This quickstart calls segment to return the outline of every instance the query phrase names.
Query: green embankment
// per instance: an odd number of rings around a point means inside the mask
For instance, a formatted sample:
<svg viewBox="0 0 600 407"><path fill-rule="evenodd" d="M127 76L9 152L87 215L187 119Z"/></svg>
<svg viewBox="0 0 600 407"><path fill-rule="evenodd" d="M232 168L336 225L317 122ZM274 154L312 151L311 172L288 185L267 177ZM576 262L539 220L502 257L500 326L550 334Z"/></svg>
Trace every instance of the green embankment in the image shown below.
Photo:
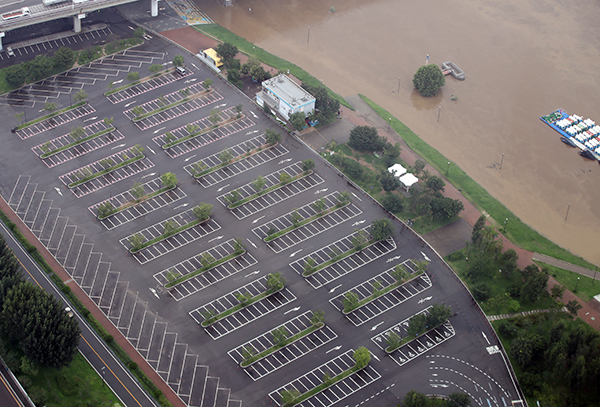
<svg viewBox="0 0 600 407"><path fill-rule="evenodd" d="M533 252L537 252L587 268L594 269L592 264L562 248L540 234L524 223L463 171L453 163L446 178L474 205L481 211L488 213L495 221L497 227L504 222L499 221L509 218L509 223L504 235L520 247ZM403 138L410 148L422 157L442 174L446 174L446 168L449 160L438 151L429 145L391 114L363 95L359 96L382 117L391 117L391 127Z"/></svg>
<svg viewBox="0 0 600 407"><path fill-rule="evenodd" d="M252 43L228 30L216 24L209 24L200 26L197 25L193 28L202 33L216 38L221 41L230 43L234 45L241 51L249 55L253 55L262 62L281 71L287 72L288 68L290 73L302 81L312 86L323 86L320 81L301 68L281 58L269 53L263 49L255 46ZM333 92L331 89L327 88L329 95L337 100L343 105L350 109L354 110L343 97Z"/></svg>

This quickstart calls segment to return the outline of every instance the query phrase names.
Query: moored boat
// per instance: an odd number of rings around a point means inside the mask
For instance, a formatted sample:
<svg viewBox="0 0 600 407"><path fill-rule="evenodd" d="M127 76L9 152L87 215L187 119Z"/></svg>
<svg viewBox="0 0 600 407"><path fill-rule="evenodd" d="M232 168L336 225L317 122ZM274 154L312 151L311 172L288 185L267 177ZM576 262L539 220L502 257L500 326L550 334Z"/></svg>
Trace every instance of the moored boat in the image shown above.
<svg viewBox="0 0 600 407"><path fill-rule="evenodd" d="M464 80L465 79L465 75L463 70L454 63L450 61L447 61L442 63L442 71L447 72L445 71L450 71L449 73L455 78L460 80Z"/></svg>

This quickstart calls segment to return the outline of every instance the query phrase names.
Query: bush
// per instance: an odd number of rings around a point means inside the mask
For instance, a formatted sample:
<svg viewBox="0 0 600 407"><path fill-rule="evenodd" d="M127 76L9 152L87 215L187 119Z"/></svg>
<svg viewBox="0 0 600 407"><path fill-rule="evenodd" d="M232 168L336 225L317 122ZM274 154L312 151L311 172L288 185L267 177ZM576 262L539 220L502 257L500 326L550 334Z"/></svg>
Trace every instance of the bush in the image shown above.
<svg viewBox="0 0 600 407"><path fill-rule="evenodd" d="M491 289L488 284L482 282L477 284L473 286L472 291L472 293L474 297L477 301L484 301L488 299L490 297L491 293Z"/></svg>
<svg viewBox="0 0 600 407"><path fill-rule="evenodd" d="M400 195L396 194L392 194L385 196L382 200L382 204L384 208L390 212L401 212L403 209L403 201Z"/></svg>
<svg viewBox="0 0 600 407"><path fill-rule="evenodd" d="M498 331L500 335L508 339L514 338L516 336L517 332L518 329L516 325L510 321L506 320L504 320L498 323Z"/></svg>
<svg viewBox="0 0 600 407"><path fill-rule="evenodd" d="M348 158L344 158L342 162L342 169L344 173L345 173L353 179L356 180L360 179L363 173L363 167L356 161L352 159Z"/></svg>

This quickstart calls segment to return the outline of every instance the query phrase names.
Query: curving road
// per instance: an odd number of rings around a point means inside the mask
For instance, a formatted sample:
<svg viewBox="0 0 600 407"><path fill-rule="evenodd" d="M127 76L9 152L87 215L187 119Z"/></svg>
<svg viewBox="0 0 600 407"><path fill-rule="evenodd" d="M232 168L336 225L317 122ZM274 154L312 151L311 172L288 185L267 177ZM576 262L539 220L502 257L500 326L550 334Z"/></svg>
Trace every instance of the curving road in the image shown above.
<svg viewBox="0 0 600 407"><path fill-rule="evenodd" d="M90 363L99 375L103 376L106 383L118 397L122 405L129 407L145 407L158 406L154 400L140 385L130 372L116 357L96 334L79 313L75 312L75 317L78 321L82 332L79 344L79 351ZM6 243L12 250L21 264L27 277L32 280L46 291L51 293L67 306L67 302L60 292L48 278L45 272L41 270L1 221L0 224L0 231L5 237ZM7 388L6 379L3 374L0 378L3 384L0 388L0 398L3 406L21 406L29 404L17 404L17 399L13 390ZM15 404L3 404L13 400Z"/></svg>

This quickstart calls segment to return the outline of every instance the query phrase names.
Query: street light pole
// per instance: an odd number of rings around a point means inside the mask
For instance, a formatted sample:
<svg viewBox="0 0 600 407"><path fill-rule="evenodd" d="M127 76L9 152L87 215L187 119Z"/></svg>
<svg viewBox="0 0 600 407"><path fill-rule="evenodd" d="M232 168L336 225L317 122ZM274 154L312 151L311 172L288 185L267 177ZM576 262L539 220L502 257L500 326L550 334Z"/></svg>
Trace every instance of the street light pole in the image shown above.
<svg viewBox="0 0 600 407"><path fill-rule="evenodd" d="M502 153L501 163L500 164L500 168L499 170L501 171L503 164L504 157L504 153Z"/></svg>
<svg viewBox="0 0 600 407"><path fill-rule="evenodd" d="M441 111L441 105L440 105L438 110L438 114L437 121L439 123Z"/></svg>
<svg viewBox="0 0 600 407"><path fill-rule="evenodd" d="M310 26L308 26L308 32L307 39L307 43L309 43L310 35Z"/></svg>
<svg viewBox="0 0 600 407"><path fill-rule="evenodd" d="M509 219L507 218L505 218L504 227L504 234L506 231L507 223Z"/></svg>
<svg viewBox="0 0 600 407"><path fill-rule="evenodd" d="M448 177L449 169L450 162L448 160L447 165L446 177Z"/></svg>
<svg viewBox="0 0 600 407"><path fill-rule="evenodd" d="M390 132L391 120L391 116L388 120L388 133Z"/></svg>
<svg viewBox="0 0 600 407"><path fill-rule="evenodd" d="M569 203L568 206L567 213L566 211L565 221L567 220L570 209L571 203Z"/></svg>
<svg viewBox="0 0 600 407"><path fill-rule="evenodd" d="M577 277L577 281L575 289L575 292L577 292L579 280L580 280L580 277Z"/></svg>

